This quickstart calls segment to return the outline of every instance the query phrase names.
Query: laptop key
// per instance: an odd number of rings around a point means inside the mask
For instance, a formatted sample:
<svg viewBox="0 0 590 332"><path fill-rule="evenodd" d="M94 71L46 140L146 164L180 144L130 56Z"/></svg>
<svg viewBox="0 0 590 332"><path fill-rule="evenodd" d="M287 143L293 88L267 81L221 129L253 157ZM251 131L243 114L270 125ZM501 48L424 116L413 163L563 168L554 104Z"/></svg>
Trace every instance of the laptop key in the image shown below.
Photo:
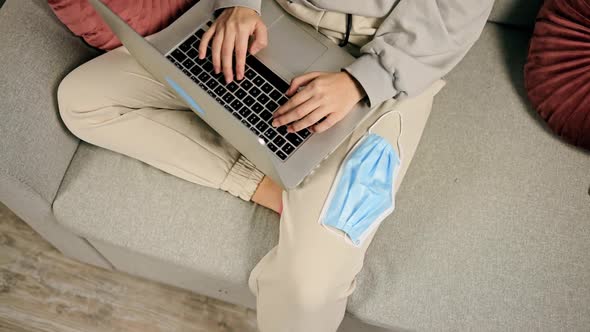
<svg viewBox="0 0 590 332"><path fill-rule="evenodd" d="M243 106L242 101L241 103L238 99L234 100L231 104L232 109L236 111L239 111Z"/></svg>
<svg viewBox="0 0 590 332"><path fill-rule="evenodd" d="M198 76L202 73L202 69L197 65L195 66L193 66L190 70L190 71L193 75Z"/></svg>
<svg viewBox="0 0 590 332"><path fill-rule="evenodd" d="M248 106L252 106L255 102L254 98L250 97L252 96L248 96L242 101Z"/></svg>
<svg viewBox="0 0 590 332"><path fill-rule="evenodd" d="M201 29L200 29L195 33L195 37L196 35L199 39L202 38L202 37L205 32L205 30Z"/></svg>
<svg viewBox="0 0 590 332"><path fill-rule="evenodd" d="M290 154L294 151L295 148L291 145L287 143L288 144L286 144L281 148L282 150L283 151L289 155Z"/></svg>
<svg viewBox="0 0 590 332"><path fill-rule="evenodd" d="M286 135L286 139L296 147L300 145L303 141L303 139L296 134L294 133L290 133Z"/></svg>
<svg viewBox="0 0 590 332"><path fill-rule="evenodd" d="M171 53L171 54L174 59L180 62L184 61L187 57L181 50L177 49Z"/></svg>
<svg viewBox="0 0 590 332"><path fill-rule="evenodd" d="M212 75L215 75L216 78L219 83L225 87L226 85L226 83L224 75L220 73L221 74L213 74L212 72Z"/></svg>
<svg viewBox="0 0 590 332"><path fill-rule="evenodd" d="M270 112L274 112L277 108L278 110L279 105L272 101L270 101L265 105L266 109L270 111Z"/></svg>
<svg viewBox="0 0 590 332"><path fill-rule="evenodd" d="M311 133L308 129L304 129L296 133L304 139L310 136L311 134Z"/></svg>
<svg viewBox="0 0 590 332"><path fill-rule="evenodd" d="M281 126L277 128L277 131L282 135L286 135L287 133L287 126Z"/></svg>
<svg viewBox="0 0 590 332"><path fill-rule="evenodd" d="M277 150L277 146L276 146L272 143L269 142L267 145L267 146L272 152L276 152Z"/></svg>
<svg viewBox="0 0 590 332"><path fill-rule="evenodd" d="M247 121L246 119L242 119L241 121L249 130L251 127L251 126Z"/></svg>
<svg viewBox="0 0 590 332"><path fill-rule="evenodd" d="M245 71L245 77L246 77L251 80L252 80L257 76L255 72L253 70L249 69Z"/></svg>
<svg viewBox="0 0 590 332"><path fill-rule="evenodd" d="M195 64L196 63L189 58L188 58L183 62L183 66L188 69L191 69Z"/></svg>
<svg viewBox="0 0 590 332"><path fill-rule="evenodd" d="M229 91L233 92L237 90L238 89L238 85L234 82L230 82L226 87Z"/></svg>
<svg viewBox="0 0 590 332"><path fill-rule="evenodd" d="M210 61L206 61L203 65L203 69L208 72L211 73L212 73L214 68L212 63Z"/></svg>
<svg viewBox="0 0 590 332"><path fill-rule="evenodd" d="M287 157L287 155L281 151L280 150L276 152L276 154L281 160L285 160Z"/></svg>
<svg viewBox="0 0 590 332"><path fill-rule="evenodd" d="M252 96L256 97L262 92L255 86L249 90L249 92Z"/></svg>
<svg viewBox="0 0 590 332"><path fill-rule="evenodd" d="M258 102L259 102L264 105L271 99L267 96L268 95L262 94L257 97Z"/></svg>
<svg viewBox="0 0 590 332"><path fill-rule="evenodd" d="M223 85L219 85L215 90L215 93L219 96L224 96L227 91Z"/></svg>
<svg viewBox="0 0 590 332"><path fill-rule="evenodd" d="M223 97L222 99L227 103L230 104L235 98L231 92L227 92Z"/></svg>
<svg viewBox="0 0 590 332"><path fill-rule="evenodd" d="M273 90L272 86L268 83L264 83L261 88L261 90L268 94L269 93Z"/></svg>
<svg viewBox="0 0 590 332"><path fill-rule="evenodd" d="M283 146L284 143L285 145L286 140L281 136L279 135L273 139L273 142L279 147Z"/></svg>
<svg viewBox="0 0 590 332"><path fill-rule="evenodd" d="M255 84L253 85L259 86L261 87L265 82L263 78L259 76L257 76L251 81Z"/></svg>
<svg viewBox="0 0 590 332"><path fill-rule="evenodd" d="M279 105L281 105L285 104L288 100L286 97L282 97L279 101L279 103L278 101Z"/></svg>
<svg viewBox="0 0 590 332"><path fill-rule="evenodd" d="M250 124L255 125L259 120L258 116L255 115L257 114L251 114L247 119L249 123L252 123Z"/></svg>
<svg viewBox="0 0 590 332"><path fill-rule="evenodd" d="M200 80L204 83L206 83L211 77L208 73L204 72L203 72L198 76L199 80Z"/></svg>
<svg viewBox="0 0 590 332"><path fill-rule="evenodd" d="M257 113L258 113L262 112L263 108L263 106L258 103L254 103L256 104L252 105L252 110Z"/></svg>
<svg viewBox="0 0 590 332"><path fill-rule="evenodd" d="M263 121L260 121L256 126L256 127L260 132L265 133L268 128L269 130L269 125Z"/></svg>
<svg viewBox="0 0 590 332"><path fill-rule="evenodd" d="M247 91L251 88L252 88L253 84L248 80L245 79L240 82L240 86Z"/></svg>
<svg viewBox="0 0 590 332"><path fill-rule="evenodd" d="M275 101L279 101L283 94L276 90L271 90L273 91L269 93L269 96Z"/></svg>
<svg viewBox="0 0 590 332"><path fill-rule="evenodd" d="M270 138L268 139L273 139L277 134L277 132L272 128L268 128L264 133L265 137Z"/></svg>
<svg viewBox="0 0 590 332"><path fill-rule="evenodd" d="M272 117L272 113L268 112L270 111L264 110L263 112L259 113L261 118L265 120L266 121L270 120Z"/></svg>
<svg viewBox="0 0 590 332"><path fill-rule="evenodd" d="M193 59L198 61L198 51L194 48L192 48L186 53L189 58Z"/></svg>
<svg viewBox="0 0 590 332"><path fill-rule="evenodd" d="M246 90L245 92L242 88L239 88L235 93L236 97L240 99L240 100L247 96Z"/></svg>
<svg viewBox="0 0 590 332"><path fill-rule="evenodd" d="M216 89L219 83L216 80L212 79L210 80L206 83L206 85L207 87L212 90Z"/></svg>
<svg viewBox="0 0 590 332"><path fill-rule="evenodd" d="M189 38L178 47L184 52L188 52L190 49L194 40L192 40ZM190 37L194 38L193 36ZM196 41L196 38L195 39Z"/></svg>
<svg viewBox="0 0 590 332"><path fill-rule="evenodd" d="M251 110L247 107L245 106L241 108L239 112L240 115L245 118L246 117L250 115L251 114Z"/></svg>

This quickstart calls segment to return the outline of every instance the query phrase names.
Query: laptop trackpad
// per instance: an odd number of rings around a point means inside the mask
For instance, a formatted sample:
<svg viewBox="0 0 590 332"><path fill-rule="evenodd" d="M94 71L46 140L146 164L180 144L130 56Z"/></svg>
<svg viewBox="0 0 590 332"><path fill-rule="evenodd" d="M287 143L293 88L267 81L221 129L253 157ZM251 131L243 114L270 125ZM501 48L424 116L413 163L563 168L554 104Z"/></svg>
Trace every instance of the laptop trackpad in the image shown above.
<svg viewBox="0 0 590 332"><path fill-rule="evenodd" d="M327 50L327 48L295 23L287 18L282 17L269 28L269 47L260 53L261 58L270 59L295 76L302 74Z"/></svg>

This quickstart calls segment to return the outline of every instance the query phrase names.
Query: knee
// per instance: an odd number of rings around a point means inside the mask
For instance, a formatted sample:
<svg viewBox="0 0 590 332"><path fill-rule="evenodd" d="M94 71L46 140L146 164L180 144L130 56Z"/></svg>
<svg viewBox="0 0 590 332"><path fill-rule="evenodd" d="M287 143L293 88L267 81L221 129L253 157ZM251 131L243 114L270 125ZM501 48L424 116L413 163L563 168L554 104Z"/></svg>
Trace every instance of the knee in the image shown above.
<svg viewBox="0 0 590 332"><path fill-rule="evenodd" d="M79 136L79 133L84 124L84 118L80 116L82 112L82 106L83 92L80 87L83 83L77 74L75 69L74 71L67 75L60 83L57 90L57 100L59 113L62 120L65 125L74 135Z"/></svg>
<svg viewBox="0 0 590 332"><path fill-rule="evenodd" d="M338 278L329 271L324 269L318 269L300 264L294 264L285 271L281 279L285 282L286 289L284 290L285 300L291 303L291 305L296 311L304 313L318 313L335 302L339 297L339 287Z"/></svg>

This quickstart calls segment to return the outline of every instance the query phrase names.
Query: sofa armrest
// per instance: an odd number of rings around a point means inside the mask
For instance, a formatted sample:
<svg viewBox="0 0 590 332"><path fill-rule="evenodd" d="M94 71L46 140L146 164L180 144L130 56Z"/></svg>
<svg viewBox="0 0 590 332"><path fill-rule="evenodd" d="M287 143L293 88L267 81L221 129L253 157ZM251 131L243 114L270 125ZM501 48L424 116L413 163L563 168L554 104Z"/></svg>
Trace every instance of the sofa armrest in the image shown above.
<svg viewBox="0 0 590 332"><path fill-rule="evenodd" d="M67 132L58 115L56 99L56 89L62 78L73 68L96 53L68 31L55 17L45 1L39 0L28 1L16 0L8 0L0 9L0 90L0 183L17 181L22 187L34 192L51 205L68 166L78 145L78 140ZM7 190L8 186L0 185L0 192ZM14 192L10 195L20 195Z"/></svg>

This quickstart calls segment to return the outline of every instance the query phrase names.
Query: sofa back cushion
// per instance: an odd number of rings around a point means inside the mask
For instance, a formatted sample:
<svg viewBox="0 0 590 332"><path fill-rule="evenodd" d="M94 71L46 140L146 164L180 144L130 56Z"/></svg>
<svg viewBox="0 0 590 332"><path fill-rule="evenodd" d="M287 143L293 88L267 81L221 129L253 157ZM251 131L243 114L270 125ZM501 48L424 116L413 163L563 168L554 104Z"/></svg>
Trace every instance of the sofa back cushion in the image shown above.
<svg viewBox="0 0 590 332"><path fill-rule="evenodd" d="M570 143L584 147L590 150L590 3L586 0L548 0L539 13L530 45L528 58L525 68L525 83L529 98L536 110L554 132Z"/></svg>
<svg viewBox="0 0 590 332"><path fill-rule="evenodd" d="M102 1L140 34L144 36L152 34L164 28L197 1L195 0L160 0L156 1L146 0L104 0ZM118 47L121 43L92 7L87 0L48 0L49 5L60 20L76 35L81 37L90 45L101 49L108 50Z"/></svg>

